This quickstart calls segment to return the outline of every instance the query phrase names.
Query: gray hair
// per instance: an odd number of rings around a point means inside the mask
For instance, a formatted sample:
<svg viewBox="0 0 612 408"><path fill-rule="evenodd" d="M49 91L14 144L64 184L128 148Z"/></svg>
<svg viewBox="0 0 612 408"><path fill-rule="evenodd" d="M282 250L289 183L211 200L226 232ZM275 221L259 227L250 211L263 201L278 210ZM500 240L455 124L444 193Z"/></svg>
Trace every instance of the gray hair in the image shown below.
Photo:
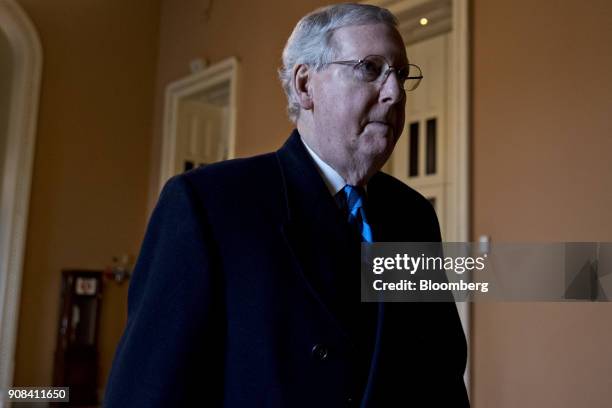
<svg viewBox="0 0 612 408"><path fill-rule="evenodd" d="M296 124L301 109L293 90L292 82L293 78L293 68L298 64L306 64L318 71L333 60L336 51L332 39L335 30L343 27L359 25L366 25L382 23L396 28L398 23L394 15L386 9L371 5L346 3L320 8L306 15L298 22L288 40L282 54L282 65L278 71L280 79L288 100L287 110L290 119Z"/></svg>

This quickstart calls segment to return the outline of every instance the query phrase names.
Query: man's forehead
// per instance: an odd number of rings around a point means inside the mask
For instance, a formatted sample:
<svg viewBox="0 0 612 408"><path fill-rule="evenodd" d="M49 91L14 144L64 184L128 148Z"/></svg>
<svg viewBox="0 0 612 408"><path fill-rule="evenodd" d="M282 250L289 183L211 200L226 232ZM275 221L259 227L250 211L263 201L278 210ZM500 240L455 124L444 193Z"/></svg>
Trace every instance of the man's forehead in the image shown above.
<svg viewBox="0 0 612 408"><path fill-rule="evenodd" d="M391 60L394 64L403 63L407 63L405 46L400 35L394 27L382 23L380 24L358 25L347 26L337 29L334 33L332 39L332 43L336 49L337 56L343 58L362 58L368 55L381 55Z"/></svg>

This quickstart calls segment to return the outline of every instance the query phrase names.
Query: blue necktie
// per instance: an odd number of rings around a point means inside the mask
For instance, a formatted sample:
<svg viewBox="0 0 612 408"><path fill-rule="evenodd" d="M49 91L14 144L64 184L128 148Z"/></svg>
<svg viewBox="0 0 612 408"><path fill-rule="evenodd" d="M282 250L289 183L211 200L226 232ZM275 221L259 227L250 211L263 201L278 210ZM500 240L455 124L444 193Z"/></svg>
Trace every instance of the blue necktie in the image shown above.
<svg viewBox="0 0 612 408"><path fill-rule="evenodd" d="M349 185L345 185L343 189L347 199L348 215L348 222L358 230L361 236L361 241L372 243L373 241L372 233L370 225L369 225L365 214L364 203L365 192L363 188Z"/></svg>

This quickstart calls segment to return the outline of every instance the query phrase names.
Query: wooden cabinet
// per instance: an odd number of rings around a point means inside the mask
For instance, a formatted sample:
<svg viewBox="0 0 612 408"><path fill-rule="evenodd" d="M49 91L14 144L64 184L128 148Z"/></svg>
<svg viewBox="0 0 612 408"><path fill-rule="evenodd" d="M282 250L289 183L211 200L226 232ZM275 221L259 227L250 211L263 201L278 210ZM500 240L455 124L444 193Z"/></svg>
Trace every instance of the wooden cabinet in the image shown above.
<svg viewBox="0 0 612 408"><path fill-rule="evenodd" d="M97 391L98 375L98 340L99 320L102 298L102 271L66 270L62 272L62 283L57 341L55 353L54 376L54 385L70 387L70 406L96 405L98 401Z"/></svg>

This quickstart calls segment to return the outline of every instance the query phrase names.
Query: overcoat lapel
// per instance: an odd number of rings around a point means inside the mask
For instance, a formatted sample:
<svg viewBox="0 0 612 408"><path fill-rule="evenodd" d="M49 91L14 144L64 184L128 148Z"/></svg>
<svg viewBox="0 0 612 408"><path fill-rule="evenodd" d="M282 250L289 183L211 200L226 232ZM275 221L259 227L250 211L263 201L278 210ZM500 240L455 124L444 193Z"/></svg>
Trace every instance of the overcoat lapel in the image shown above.
<svg viewBox="0 0 612 408"><path fill-rule="evenodd" d="M368 355L361 408L370 406L378 370L381 348L384 344L385 304L360 303L360 255L361 243L340 211L301 140L298 131L294 130L287 142L277 153L286 193L287 211L283 231L288 246L298 265L297 270L314 296L327 311L345 335ZM368 185L368 213L375 241L385 241L390 230L385 229L385 203L384 186L379 186L374 176Z"/></svg>
<svg viewBox="0 0 612 408"><path fill-rule="evenodd" d="M276 152L282 174L286 193L287 211L283 231L287 244L297 263L297 270L314 296L328 312L345 334L349 333L347 319L350 312L345 306L351 303L346 298L357 297L353 300L359 300L359 242L352 236L347 222L343 219L342 215L310 156L302 143L298 132L295 130L282 148Z"/></svg>

